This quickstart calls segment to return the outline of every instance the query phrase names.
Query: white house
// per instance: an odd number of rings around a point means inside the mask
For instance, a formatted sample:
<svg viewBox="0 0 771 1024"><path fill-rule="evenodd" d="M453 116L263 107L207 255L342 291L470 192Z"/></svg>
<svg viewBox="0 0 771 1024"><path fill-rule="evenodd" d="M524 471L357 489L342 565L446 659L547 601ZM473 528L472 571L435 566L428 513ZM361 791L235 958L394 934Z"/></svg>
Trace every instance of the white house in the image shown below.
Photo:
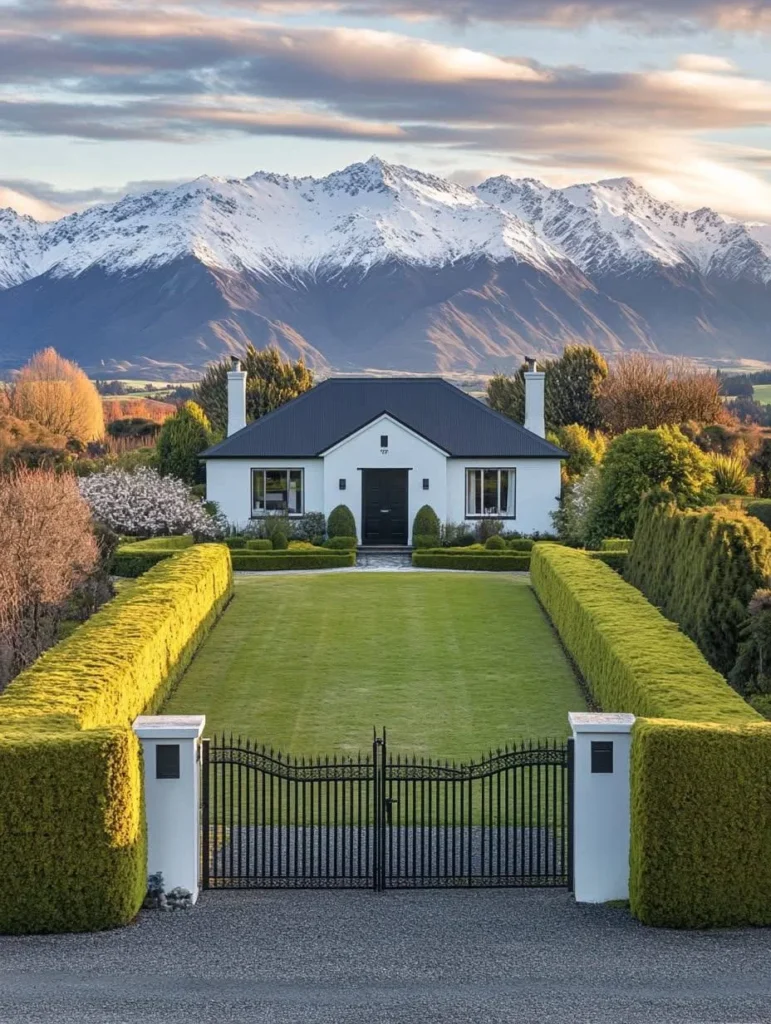
<svg viewBox="0 0 771 1024"><path fill-rule="evenodd" d="M485 517L503 520L507 529L525 534L552 531L551 514L557 507L560 490L560 458L566 454L544 439L544 377L532 360L526 378L526 427L522 427L440 378L331 378L259 420L245 425L246 374L236 360L228 378L228 438L204 452L208 500L215 500L231 523L242 527L252 519L282 510L295 517L314 510L328 515L336 505L346 504L354 514L359 542L364 545L405 545L411 542L412 521L420 506L431 505L441 521L473 525Z"/></svg>

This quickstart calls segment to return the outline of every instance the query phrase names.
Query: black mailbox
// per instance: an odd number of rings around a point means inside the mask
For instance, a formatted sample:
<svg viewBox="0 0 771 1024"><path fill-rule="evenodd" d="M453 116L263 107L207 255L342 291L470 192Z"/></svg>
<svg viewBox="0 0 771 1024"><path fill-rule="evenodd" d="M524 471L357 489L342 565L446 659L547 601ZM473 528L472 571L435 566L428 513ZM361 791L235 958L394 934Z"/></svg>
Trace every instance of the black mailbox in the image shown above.
<svg viewBox="0 0 771 1024"><path fill-rule="evenodd" d="M180 779L180 748L179 744L158 744L156 747L156 779Z"/></svg>
<svg viewBox="0 0 771 1024"><path fill-rule="evenodd" d="M613 773L613 741L591 741L591 772L594 774L606 774Z"/></svg>

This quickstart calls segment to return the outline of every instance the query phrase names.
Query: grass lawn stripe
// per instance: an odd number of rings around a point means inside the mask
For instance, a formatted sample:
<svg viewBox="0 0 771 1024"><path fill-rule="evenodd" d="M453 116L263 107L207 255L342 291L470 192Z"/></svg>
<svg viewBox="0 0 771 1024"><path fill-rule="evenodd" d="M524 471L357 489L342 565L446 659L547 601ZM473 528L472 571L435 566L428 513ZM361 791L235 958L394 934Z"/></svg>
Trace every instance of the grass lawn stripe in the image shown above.
<svg viewBox="0 0 771 1024"><path fill-rule="evenodd" d="M524 739L567 736L567 712L585 707L571 669L527 582L523 577L493 575L356 573L329 575L237 578L235 598L197 655L166 707L165 713L205 713L207 734L232 732L294 755L352 754L370 747L372 725L388 727L389 753L477 760L489 750Z"/></svg>

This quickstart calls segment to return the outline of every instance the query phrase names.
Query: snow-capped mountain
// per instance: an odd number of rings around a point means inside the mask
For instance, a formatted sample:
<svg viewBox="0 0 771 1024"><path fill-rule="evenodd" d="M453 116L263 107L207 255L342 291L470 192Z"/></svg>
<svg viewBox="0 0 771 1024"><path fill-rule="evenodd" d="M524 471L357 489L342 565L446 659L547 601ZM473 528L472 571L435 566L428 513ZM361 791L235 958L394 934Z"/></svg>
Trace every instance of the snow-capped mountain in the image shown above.
<svg viewBox="0 0 771 1024"><path fill-rule="evenodd" d="M198 178L191 183L131 196L47 223L0 209L0 365L13 366L42 344L53 344L89 368L153 370L168 364L197 368L246 342L275 343L319 366L422 370L489 369L516 364L524 354L554 352L571 340L584 339L609 352L635 347L702 355L771 357L771 225L737 223L706 209L688 212L657 200L628 178L554 190L532 179L492 178L473 188L375 158L321 178L295 178L258 172L245 179Z"/></svg>

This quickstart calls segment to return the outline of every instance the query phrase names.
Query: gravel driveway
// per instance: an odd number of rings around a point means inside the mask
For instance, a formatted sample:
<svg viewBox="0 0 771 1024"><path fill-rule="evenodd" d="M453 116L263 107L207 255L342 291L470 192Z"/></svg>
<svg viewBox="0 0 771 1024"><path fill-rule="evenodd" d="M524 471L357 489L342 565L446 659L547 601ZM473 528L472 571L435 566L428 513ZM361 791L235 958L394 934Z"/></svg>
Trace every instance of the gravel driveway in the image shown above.
<svg viewBox="0 0 771 1024"><path fill-rule="evenodd" d="M0 1023L5 1024L154 1024L323 1022L329 1024L405 1022L461 1024L561 1022L588 1024L638 1022L771 1022L771 929L686 933L642 928L621 908L576 906L565 891L454 891L410 892L254 892L206 893L192 912L144 912L134 926L118 931L79 936L0 938Z"/></svg>

